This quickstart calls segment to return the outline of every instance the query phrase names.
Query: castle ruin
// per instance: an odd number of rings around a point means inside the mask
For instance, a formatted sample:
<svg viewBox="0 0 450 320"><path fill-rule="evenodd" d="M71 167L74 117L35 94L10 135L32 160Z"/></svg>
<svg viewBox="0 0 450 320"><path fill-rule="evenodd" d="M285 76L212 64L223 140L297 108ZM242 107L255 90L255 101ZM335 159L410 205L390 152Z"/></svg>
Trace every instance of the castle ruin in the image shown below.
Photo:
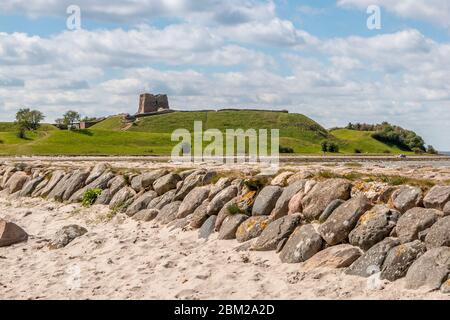
<svg viewBox="0 0 450 320"><path fill-rule="evenodd" d="M139 107L138 110L137 115L139 115L158 112L161 111L169 110L170 109L167 95L163 95L161 94L155 95L147 93L145 93L140 95Z"/></svg>

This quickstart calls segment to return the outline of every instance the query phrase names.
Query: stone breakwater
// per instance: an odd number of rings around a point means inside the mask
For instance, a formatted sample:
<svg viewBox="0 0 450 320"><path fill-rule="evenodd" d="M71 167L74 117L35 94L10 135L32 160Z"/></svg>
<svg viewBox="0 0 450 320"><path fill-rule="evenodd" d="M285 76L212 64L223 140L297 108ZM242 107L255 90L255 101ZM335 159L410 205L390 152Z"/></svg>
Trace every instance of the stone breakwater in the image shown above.
<svg viewBox="0 0 450 320"><path fill-rule="evenodd" d="M90 168L60 169L29 165L0 165L0 195L13 199L21 197L41 198L59 202L109 206L111 217L118 215L145 223L187 230L198 230L198 237L208 239L215 232L220 240L236 239L241 244L237 251L277 251L280 263L301 264L304 271L322 268L345 269L345 274L393 282L403 277L407 289L439 290L443 293L450 293L450 185L437 185L428 190L406 185L396 186L373 182L354 182L343 179L314 179L303 172L285 171L273 176L262 175L255 172L236 174L203 169L180 170L160 169L145 171L118 171L103 162ZM28 240L27 226L0 219L0 247L6 247ZM84 227L72 224L61 228L48 243L48 249L59 250L67 246L75 239L83 236L89 231Z"/></svg>

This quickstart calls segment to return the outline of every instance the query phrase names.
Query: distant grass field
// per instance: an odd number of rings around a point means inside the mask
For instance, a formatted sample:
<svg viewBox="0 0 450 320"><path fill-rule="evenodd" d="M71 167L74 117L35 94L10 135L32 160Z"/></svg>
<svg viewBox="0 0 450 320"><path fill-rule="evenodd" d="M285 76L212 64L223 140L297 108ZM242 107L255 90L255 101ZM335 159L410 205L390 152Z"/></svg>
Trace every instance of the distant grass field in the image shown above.
<svg viewBox="0 0 450 320"><path fill-rule="evenodd" d="M299 114L243 110L239 111L179 112L158 115L141 119L132 125L126 125L120 116L111 117L99 123L87 130L74 131L60 130L50 125L44 125L36 132L26 132L26 139L19 139L16 135L17 129L13 123L0 123L0 155L169 155L172 149L178 142L171 142L171 135L174 130L183 128L193 132L194 121L202 121L203 130L218 129L223 133L228 129L280 129L280 145L284 147L290 147L298 154L321 154L321 148L320 143L324 140L334 141L339 145L341 154L353 154L358 149L361 153L378 154L387 153L396 154L405 152L394 146L389 146L372 138L370 132L341 129L330 132L306 116Z"/></svg>

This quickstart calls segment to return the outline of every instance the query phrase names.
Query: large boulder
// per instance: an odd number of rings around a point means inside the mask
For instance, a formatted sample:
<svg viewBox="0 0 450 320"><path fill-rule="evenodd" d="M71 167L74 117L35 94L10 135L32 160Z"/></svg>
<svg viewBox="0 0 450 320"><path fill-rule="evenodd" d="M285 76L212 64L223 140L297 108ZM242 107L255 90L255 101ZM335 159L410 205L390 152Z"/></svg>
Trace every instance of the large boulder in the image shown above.
<svg viewBox="0 0 450 320"><path fill-rule="evenodd" d="M208 218L209 216L207 213L207 207L209 203L209 200L206 200L196 208L193 213L190 220L190 226L195 229L199 229Z"/></svg>
<svg viewBox="0 0 450 320"><path fill-rule="evenodd" d="M289 203L292 197L293 197L299 192L303 191L305 186L306 182L305 180L301 180L293 183L285 188L276 202L275 206L271 212L270 217L272 221L280 218L288 214L289 208Z"/></svg>
<svg viewBox="0 0 450 320"><path fill-rule="evenodd" d="M50 192L47 197L48 199L52 199L56 200L61 201L63 196L66 189L67 183L73 175L73 173L68 173L63 176Z"/></svg>
<svg viewBox="0 0 450 320"><path fill-rule="evenodd" d="M378 205L373 208L362 215L358 222L356 228L351 231L349 235L349 241L352 245L357 246L365 251L391 234L391 230L395 227L400 215L398 211L391 209L384 205Z"/></svg>
<svg viewBox="0 0 450 320"><path fill-rule="evenodd" d="M99 177L108 169L108 165L104 163L100 163L95 165L86 179L86 182L85 182L87 185L94 181Z"/></svg>
<svg viewBox="0 0 450 320"><path fill-rule="evenodd" d="M113 173L109 171L107 171L93 181L92 181L84 187L77 191L70 197L69 202L72 203L81 202L83 197L84 193L89 190L99 189L102 190L106 188L108 184L109 181L115 177Z"/></svg>
<svg viewBox="0 0 450 320"><path fill-rule="evenodd" d="M427 252L420 257L412 264L407 273L405 278L406 288L416 290L420 288L424 288L430 290L436 290L440 288L442 283L446 280L450 272L450 247L438 247L440 248L435 248Z"/></svg>
<svg viewBox="0 0 450 320"><path fill-rule="evenodd" d="M222 207L217 215L217 218L215 222L215 231L219 231L221 227L224 220L230 215L234 213L240 213L242 212L238 212L237 205L237 197L235 197L228 202ZM207 208L207 214L208 212L208 206Z"/></svg>
<svg viewBox="0 0 450 320"><path fill-rule="evenodd" d="M443 215L446 216L450 216L450 200L444 207L443 211Z"/></svg>
<svg viewBox="0 0 450 320"><path fill-rule="evenodd" d="M434 209L412 208L402 215L399 219L396 226L395 230L397 235L402 243L407 243L417 239L419 239L419 233L432 226L436 222L439 215L438 211Z"/></svg>
<svg viewBox="0 0 450 320"><path fill-rule="evenodd" d="M447 203L448 202L450 201L450 186L434 186L427 194L424 199L423 201L424 205L426 208L430 208L437 209L442 211Z"/></svg>
<svg viewBox="0 0 450 320"><path fill-rule="evenodd" d="M6 168L3 174L0 185L0 189L4 189L8 181L11 177L17 170L15 167L11 166L10 166Z"/></svg>
<svg viewBox="0 0 450 320"><path fill-rule="evenodd" d="M35 189L44 179L44 177L43 176L39 176L33 179L32 179L26 183L25 184L19 194L20 196L24 197L31 196L32 193Z"/></svg>
<svg viewBox="0 0 450 320"><path fill-rule="evenodd" d="M243 222L239 227L236 232L236 238L238 242L245 242L258 237L268 225L269 219L267 216L252 216Z"/></svg>
<svg viewBox="0 0 450 320"><path fill-rule="evenodd" d="M22 242L27 241L28 237L28 235L22 228L11 222L8 222L2 219L0 219L0 247L4 247L12 245L18 243Z"/></svg>
<svg viewBox="0 0 450 320"><path fill-rule="evenodd" d="M303 191L300 191L291 198L288 204L288 214L298 214L302 212L302 202L301 202L305 194Z"/></svg>
<svg viewBox="0 0 450 320"><path fill-rule="evenodd" d="M371 205L366 196L361 194L349 200L337 208L326 221L319 228L319 232L324 240L330 245L335 245L340 243L345 240L356 225L359 219L365 212L371 208Z"/></svg>
<svg viewBox="0 0 450 320"><path fill-rule="evenodd" d="M168 204L174 201L174 199L176 192L175 190L170 190L163 195L156 198L151 201L150 202L147 208L150 209L156 209L160 210L161 209Z"/></svg>
<svg viewBox="0 0 450 320"><path fill-rule="evenodd" d="M391 197L391 201L394 207L402 213L403 213L415 207L419 207L422 204L423 196L422 190L420 188L406 185L400 187L392 193Z"/></svg>
<svg viewBox="0 0 450 320"><path fill-rule="evenodd" d="M312 224L306 224L308 225L299 226L296 228L287 241L280 253L280 258L283 263L296 263L303 262L307 260L313 256L322 249L323 245L323 240Z"/></svg>
<svg viewBox="0 0 450 320"><path fill-rule="evenodd" d="M274 178L272 180L270 183L271 185L283 187L287 185L287 181L293 174L294 176L294 172L288 171L286 171L279 174Z"/></svg>
<svg viewBox="0 0 450 320"><path fill-rule="evenodd" d="M309 193L304 196L302 200L302 214L305 219L309 221L317 220L326 208L332 201L337 199L348 200L350 197L352 185L349 181L342 179L330 179L316 184Z"/></svg>
<svg viewBox="0 0 450 320"><path fill-rule="evenodd" d="M362 252L360 248L352 246L348 244L343 244L335 246L329 247L319 252L303 263L302 267L302 271L309 271L321 268L331 268L329 269L345 268L349 266L356 260L361 256Z"/></svg>
<svg viewBox="0 0 450 320"><path fill-rule="evenodd" d="M229 177L222 177L211 187L208 199L211 200L220 192L231 185L233 179Z"/></svg>
<svg viewBox="0 0 450 320"><path fill-rule="evenodd" d="M208 239L210 235L214 233L216 218L217 220L217 216L210 216L203 224L199 230L198 237L201 239Z"/></svg>
<svg viewBox="0 0 450 320"><path fill-rule="evenodd" d="M122 175L118 175L110 180L107 185L107 187L110 191L111 195L113 196L120 190L127 185L127 181L125 177Z"/></svg>
<svg viewBox="0 0 450 320"><path fill-rule="evenodd" d="M151 190L143 194L135 199L126 210L126 214L131 217L132 216L133 216L138 212L142 210L146 209L151 200L152 200L157 197L157 193L155 191Z"/></svg>
<svg viewBox="0 0 450 320"><path fill-rule="evenodd" d="M426 249L425 245L421 241L417 240L409 243L402 244L391 249L388 253L383 263L381 271L381 279L385 279L390 281L394 281L405 276L409 268L418 257L425 253Z"/></svg>
<svg viewBox="0 0 450 320"><path fill-rule="evenodd" d="M372 247L367 251L352 264L345 272L350 275L355 275L363 277L369 277L374 274L381 272L382 266L389 251L396 246L400 245L400 241L395 238L385 238L384 240L378 243Z"/></svg>
<svg viewBox="0 0 450 320"><path fill-rule="evenodd" d="M110 189L106 189L101 192L101 193L97 198L95 202L96 205L109 205L110 202L113 196Z"/></svg>
<svg viewBox="0 0 450 320"><path fill-rule="evenodd" d="M445 246L450 247L450 216L448 216L438 220L430 229L427 234L425 238L425 242L428 249L429 250L434 248L441 247Z"/></svg>
<svg viewBox="0 0 450 320"><path fill-rule="evenodd" d="M47 184L40 190L36 190L36 192L33 192L32 196L35 197L39 196L43 197L47 197L49 194L53 189L59 183L61 179L63 179L65 175L64 171L59 170L55 170L52 174Z"/></svg>
<svg viewBox="0 0 450 320"><path fill-rule="evenodd" d="M204 170L197 170L186 177L183 181L180 188L178 188L174 197L174 200L179 201L179 200L183 200L186 195L193 189L198 186L201 186L205 184L204 181L207 174L208 173Z"/></svg>
<svg viewBox="0 0 450 320"><path fill-rule="evenodd" d="M198 207L207 199L210 192L210 186L199 187L195 188L189 192L182 202L177 215L177 219L185 218L187 216L193 213L197 207Z"/></svg>
<svg viewBox="0 0 450 320"><path fill-rule="evenodd" d="M236 237L236 232L241 224L248 218L248 216L243 214L235 214L227 216L227 217L222 224L221 229L220 227L219 235L218 239L223 240L228 240L235 239Z"/></svg>
<svg viewBox="0 0 450 320"><path fill-rule="evenodd" d="M129 203L129 200L136 196L136 193L132 188L128 187L124 187L116 193L112 198L109 204L110 209L115 210L119 209L123 207L128 203Z"/></svg>
<svg viewBox="0 0 450 320"><path fill-rule="evenodd" d="M220 192L211 200L207 208L207 211L208 215L215 215L231 200L237 196L238 192L238 187L236 186L231 185Z"/></svg>
<svg viewBox="0 0 450 320"><path fill-rule="evenodd" d="M66 246L75 239L87 233L87 230L83 227L76 225L68 225L70 226L65 226L59 230L51 241L49 245L50 250L51 249L58 249L63 248Z"/></svg>
<svg viewBox="0 0 450 320"><path fill-rule="evenodd" d="M276 250L280 242L287 240L292 233L300 222L300 216L296 215L288 215L276 220L268 225L263 231L256 241L252 246L252 250L259 251L267 251Z"/></svg>
<svg viewBox="0 0 450 320"><path fill-rule="evenodd" d="M136 213L133 217L133 219L137 221L148 222L153 220L156 218L160 211L156 209L145 209Z"/></svg>
<svg viewBox="0 0 450 320"><path fill-rule="evenodd" d="M170 173L158 179L153 183L153 189L159 194L157 195L162 195L169 191L170 190L177 188L177 184L181 179L178 174L172 173Z"/></svg>
<svg viewBox="0 0 450 320"><path fill-rule="evenodd" d="M30 196L33 197L37 197L47 185L49 183L49 179L47 179L47 176L43 176L43 180L35 187Z"/></svg>
<svg viewBox="0 0 450 320"><path fill-rule="evenodd" d="M77 170L66 183L64 187L65 190L61 198L62 201L66 201L70 199L71 196L85 185L86 178L88 177L89 173L88 171Z"/></svg>
<svg viewBox="0 0 450 320"><path fill-rule="evenodd" d="M170 203L163 207L160 211L158 215L155 220L157 222L164 225L169 223L176 219L176 216L178 212L178 210L181 204L181 201L176 201L171 203Z"/></svg>
<svg viewBox="0 0 450 320"><path fill-rule="evenodd" d="M252 215L254 216L269 215L275 206L276 202L284 190L278 186L265 186L261 191L256 198L252 210Z"/></svg>
<svg viewBox="0 0 450 320"><path fill-rule="evenodd" d="M335 199L337 200L333 200L325 209L321 215L320 214L319 221L320 223L324 223L336 209L340 206L345 203L345 201L340 199Z"/></svg>
<svg viewBox="0 0 450 320"><path fill-rule="evenodd" d="M9 192L11 194L21 190L26 183L30 180L30 178L25 172L19 171L13 174L9 179L6 184L5 187Z"/></svg>

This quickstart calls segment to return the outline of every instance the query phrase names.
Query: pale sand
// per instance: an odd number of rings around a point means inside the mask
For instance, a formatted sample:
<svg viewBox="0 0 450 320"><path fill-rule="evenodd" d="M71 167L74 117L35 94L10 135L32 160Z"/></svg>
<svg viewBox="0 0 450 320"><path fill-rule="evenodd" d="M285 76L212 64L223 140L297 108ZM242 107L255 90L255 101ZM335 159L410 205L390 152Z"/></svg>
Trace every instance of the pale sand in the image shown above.
<svg viewBox="0 0 450 320"><path fill-rule="evenodd" d="M403 290L403 280L373 289L366 279L344 275L342 270L316 271L304 274L299 264L281 264L275 252L237 252L233 249L240 245L235 240L219 242L214 234L209 241L198 240L197 231L170 230L170 228L159 228L150 223L138 223L128 218L121 224L118 216L109 222L101 221L110 211L105 207L81 208L79 204L67 205L36 199L11 199L0 195L0 217L15 222L24 228L31 236L28 242L0 249L0 298L7 299L234 299L449 299L450 297L437 292L429 293ZM87 234L75 240L62 250L47 250L45 239L50 239L59 228L72 223L80 224L90 230Z"/></svg>

